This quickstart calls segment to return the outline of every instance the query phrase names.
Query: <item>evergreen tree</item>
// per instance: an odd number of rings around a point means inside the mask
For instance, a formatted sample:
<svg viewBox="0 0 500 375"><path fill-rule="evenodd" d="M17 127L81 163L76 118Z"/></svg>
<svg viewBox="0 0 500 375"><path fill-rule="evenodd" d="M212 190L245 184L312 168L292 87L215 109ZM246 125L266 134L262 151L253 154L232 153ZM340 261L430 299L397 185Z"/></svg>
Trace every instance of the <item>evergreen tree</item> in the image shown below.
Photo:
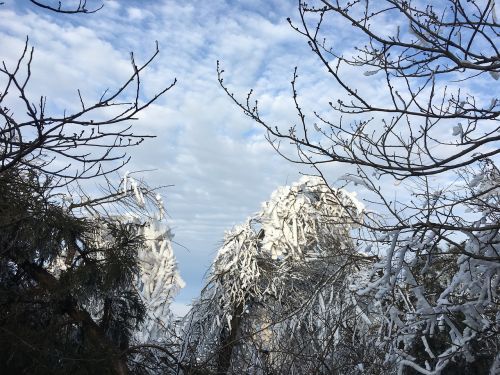
<svg viewBox="0 0 500 375"><path fill-rule="evenodd" d="M0 321L2 333L0 341L1 364L3 373L122 373L126 372L126 365L122 351L127 348L132 332L144 319L145 309L133 285L137 267L137 251L143 246L143 239L127 227L113 222L102 223L110 234L110 240L105 243L97 241L96 233L99 229L96 222L85 218L80 218L65 210L51 196L51 179L43 180L41 174L33 171L23 173L13 168L0 175L0 190L2 198L0 205L0 224L1 268L0 272L1 298Z"/></svg>
<svg viewBox="0 0 500 375"><path fill-rule="evenodd" d="M172 87L174 83L143 102L139 76L159 53L158 47L146 64L137 66L132 55L132 73L127 81L113 91L108 90L95 103L81 103L81 109L71 113L63 111L63 115L48 113L46 97L34 101L27 90L34 53L27 40L19 60L11 67L4 63L0 68L0 229L0 374L63 374L113 374L142 373L164 366L162 357L154 353L145 359L151 350L138 337L139 330L147 330L146 338L159 333L148 324L151 315L164 319L168 314L168 300L181 282L177 273L168 235L147 239L160 218L148 215L148 204L164 212L160 196L144 184L136 183L115 188L107 177L112 172L118 170L129 161L123 150L141 143L145 137L134 134L128 122ZM88 179L100 183L100 191L90 193L83 185ZM144 293L147 280L168 292ZM146 270L147 260L153 260L152 268L161 270L150 276ZM106 112L106 107L121 107L120 114ZM156 251L150 242L161 241L161 250ZM87 13L83 4L75 13ZM157 351L168 352L168 348L158 345ZM16 116L20 109L25 109L25 116ZM136 360L138 355L145 360L138 364ZM65 14L60 8L48 9ZM159 305L163 302L165 306L160 312ZM33 2L43 7L43 2Z"/></svg>

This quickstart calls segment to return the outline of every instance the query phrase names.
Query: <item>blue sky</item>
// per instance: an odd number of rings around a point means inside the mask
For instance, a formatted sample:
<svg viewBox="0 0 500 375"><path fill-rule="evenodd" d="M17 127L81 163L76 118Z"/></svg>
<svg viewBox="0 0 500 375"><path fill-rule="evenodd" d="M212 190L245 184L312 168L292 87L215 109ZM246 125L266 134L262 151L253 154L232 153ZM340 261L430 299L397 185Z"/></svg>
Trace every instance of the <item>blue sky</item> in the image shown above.
<svg viewBox="0 0 500 375"><path fill-rule="evenodd" d="M157 136L129 151L132 160L125 170L155 170L141 175L151 185L175 185L162 191L176 243L174 249L186 287L177 298L175 307L180 310L198 295L205 275L222 240L224 232L258 210L262 201L266 200L277 186L291 183L299 178L299 172L312 172L289 163L278 156L265 139L263 129L241 114L217 83L216 62L218 59L225 70L225 81L239 97L244 98L249 89L253 88L259 101L262 115L270 121L286 128L297 121L290 85L294 67L298 65L300 97L303 107L312 110L326 108L329 101L335 101L340 94L304 39L289 27L287 17L298 21L297 2L292 0L212 0L208 1L140 0L117 1L104 0L104 8L95 14L65 16L38 9L25 0L7 1L0 8L0 43L3 60L11 64L19 57L27 35L35 49L30 92L33 98L46 94L49 109L57 113L80 105L76 89L80 89L84 98L90 101L98 99L106 88L116 88L131 75L129 53L133 50L138 63L145 60L154 52L155 40L159 42L160 54L141 79L145 97L150 97L177 78L179 84L141 114L134 126L137 131ZM363 77L363 69L345 70L346 77L370 98L380 97L380 77ZM342 50L346 41L354 42L350 28L336 25L330 41ZM325 168L328 178L335 179L346 173L346 168L333 165ZM396 27L396 23L386 22L382 27L389 29ZM88 7L102 2L87 0Z"/></svg>
<svg viewBox="0 0 500 375"><path fill-rule="evenodd" d="M186 286L177 299L179 306L187 304L199 293L204 277L226 231L259 209L260 205L276 187L296 180L299 176L297 167L281 159L266 141L262 129L244 116L231 102L217 83L216 61L220 60L226 72L226 80L237 93L243 95L251 88L255 88L266 114L283 122L295 120L289 85L294 66L301 64L309 71L322 69L310 53L307 45L289 26L285 18L297 15L295 1L132 1L104 1L104 8L96 14L72 16L53 14L33 7L28 1L7 1L0 8L0 42L3 58L7 63L12 62L20 55L26 35L35 49L30 92L33 98L43 94L47 96L48 107L56 113L78 105L77 87L88 100L97 99L104 89L116 87L126 79L131 72L129 53L133 50L138 62L143 61L154 51L155 39L159 42L160 54L142 79L145 96L151 95L177 78L179 84L140 116L135 129L157 136L129 152L133 160L125 169L132 170L155 169L141 175L152 185L173 185L162 192L175 236L174 248ZM88 7L99 2L88 1Z"/></svg>

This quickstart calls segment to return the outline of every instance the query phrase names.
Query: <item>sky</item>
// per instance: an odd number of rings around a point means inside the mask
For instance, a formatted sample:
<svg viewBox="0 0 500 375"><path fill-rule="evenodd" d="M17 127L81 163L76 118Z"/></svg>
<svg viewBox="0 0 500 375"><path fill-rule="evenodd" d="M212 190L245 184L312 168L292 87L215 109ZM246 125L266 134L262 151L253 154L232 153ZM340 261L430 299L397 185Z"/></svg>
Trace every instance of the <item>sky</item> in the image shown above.
<svg viewBox="0 0 500 375"><path fill-rule="evenodd" d="M297 120L290 94L290 83L295 65L302 65L312 76L321 69L304 40L290 28L285 18L297 16L297 2L286 0L260 1L117 1L105 0L103 9L93 15L61 15L39 9L24 1L6 1L0 8L0 31L1 59L10 65L20 56L26 36L35 49L29 91L34 99L45 94L49 109L56 113L79 104L77 88L88 101L97 99L106 88L117 88L132 72L129 57L132 50L138 63L150 57L158 40L160 53L142 78L144 97L153 95L177 78L176 86L141 114L134 127L139 132L157 136L128 152L132 159L123 171L152 170L138 175L152 185L174 185L161 190L169 217L168 222L175 235L174 249L182 276L187 284L174 303L173 308L182 311L199 293L205 276L227 230L259 210L261 202L267 199L276 187L291 183L299 178L299 167L281 159L265 139L263 129L246 117L231 101L218 84L216 68L217 59L225 70L225 80L242 99L251 88L255 90L265 114L284 123ZM321 85L320 77L306 80L310 86ZM88 9L101 2L88 1Z"/></svg>
<svg viewBox="0 0 500 375"><path fill-rule="evenodd" d="M224 0L194 1L154 0L103 1L104 7L96 13L84 15L61 15L37 8L27 0L6 0L0 8L0 59L11 65L19 58L27 36L35 49L29 91L34 99L46 95L48 109L55 114L79 106L78 88L86 101L97 100L107 88L117 88L132 74L129 52L133 51L137 63L146 61L154 52L156 40L161 52L141 77L143 99L153 96L176 78L178 83L157 101L141 113L134 125L137 132L157 136L128 151L132 159L123 171L146 171L136 174L153 186L173 185L161 190L168 214L168 222L175 235L174 249L182 276L187 284L173 303L173 310L181 314L199 293L205 276L227 230L258 211L261 205L278 186L292 183L309 170L281 158L266 140L263 128L248 118L233 103L217 82L217 60L225 70L224 81L239 98L244 99L249 89L254 89L261 113L271 123L287 128L298 121L290 85L295 65L299 74L298 86L301 103L312 110L326 108L328 102L336 100L338 90L302 36L290 27L286 17L298 22L297 2L293 0ZM362 70L345 71L352 82L369 97L379 96L377 77L365 77ZM353 37L349 27L337 26L329 41L342 50L345 41ZM346 167L332 165L324 169L331 180L346 174ZM381 27L389 31L397 25L387 21ZM99 6L101 1L87 0L87 7ZM118 183L120 176L113 176Z"/></svg>

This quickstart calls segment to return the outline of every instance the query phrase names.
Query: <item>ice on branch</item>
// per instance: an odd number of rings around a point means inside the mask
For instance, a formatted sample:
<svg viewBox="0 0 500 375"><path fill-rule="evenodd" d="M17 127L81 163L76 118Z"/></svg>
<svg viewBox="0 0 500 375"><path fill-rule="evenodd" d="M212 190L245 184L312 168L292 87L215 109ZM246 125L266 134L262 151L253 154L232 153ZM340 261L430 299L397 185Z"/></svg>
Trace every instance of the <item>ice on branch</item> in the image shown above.
<svg viewBox="0 0 500 375"><path fill-rule="evenodd" d="M363 206L352 193L330 188L318 177L305 176L290 186L280 187L272 193L270 200L263 203L261 211L226 233L213 265L207 284L185 320L185 339L190 350L187 354L194 363L213 363L214 369L226 373L228 364L227 358L234 354L232 373L243 373L246 363L259 363L264 360L287 361L287 355L270 354L266 353L280 350L280 346L295 340L323 340L328 343L326 338L335 335L335 342L341 342L341 336L331 331L328 320L340 312L352 311L353 321L370 321L364 311L364 306L348 287L351 282L352 264L349 257L355 253L355 247L349 233L352 228L362 221ZM294 370L306 374L310 369L307 363L297 364ZM253 337L248 342L237 344L237 337ZM325 347L317 347L316 351L329 350ZM360 325L357 332L364 332ZM303 330L310 326L311 332Z"/></svg>
<svg viewBox="0 0 500 375"><path fill-rule="evenodd" d="M173 237L171 230L164 220L165 214L164 204L160 194L149 191L146 187L142 187L140 182L130 176L129 172L126 172L122 182L123 194L131 196L140 210L131 210L123 216L120 220L129 222L135 225L139 235L143 236L145 241L144 246L138 254L139 273L137 277L137 289L146 309L146 318L142 328L136 335L136 339L141 343L147 342L162 341L165 337L167 328L171 323L173 317L169 307L172 300L185 285L180 275L172 247L171 241ZM150 204L146 202L147 198Z"/></svg>
<svg viewBox="0 0 500 375"><path fill-rule="evenodd" d="M140 250L138 255L140 271L138 278L138 290L147 312L147 317L142 329L137 335L137 339L141 342L161 341L165 333L165 328L171 323L172 315L170 308L170 304L173 298L185 284L180 275L172 248L171 240L173 237L169 227L164 223L157 220L153 220L142 226L141 233L145 239L145 246Z"/></svg>
<svg viewBox="0 0 500 375"><path fill-rule="evenodd" d="M92 206L85 206L87 217L95 224L96 230L94 241L102 246L108 244L113 240L110 227L123 226L130 232L142 239L142 243L137 254L137 262L138 270L135 282L135 287L144 305L146 312L145 320L140 330L135 333L135 339L141 343L162 341L167 337L166 329L171 327L173 315L170 309L170 305L174 297L185 284L180 275L172 247L172 241L173 235L165 219L165 210L163 200L161 196L142 182L132 177L126 171L118 191L109 193L110 200L102 199L105 203L96 209ZM71 266L74 256L68 247L54 263L50 270L54 276L59 277L61 273ZM95 314L98 314L99 308L95 308ZM71 199L70 204L75 200Z"/></svg>
<svg viewBox="0 0 500 375"><path fill-rule="evenodd" d="M355 194L331 188L319 177L304 176L298 182L286 187L281 187L272 193L270 201L264 203L259 217L265 237L262 241L262 250L270 253L273 258L290 257L296 260L300 259L305 252L320 250L314 246L318 243L318 236L325 232L338 232L334 235L345 238L352 226L361 221L361 216L364 209L363 205L356 199Z"/></svg>

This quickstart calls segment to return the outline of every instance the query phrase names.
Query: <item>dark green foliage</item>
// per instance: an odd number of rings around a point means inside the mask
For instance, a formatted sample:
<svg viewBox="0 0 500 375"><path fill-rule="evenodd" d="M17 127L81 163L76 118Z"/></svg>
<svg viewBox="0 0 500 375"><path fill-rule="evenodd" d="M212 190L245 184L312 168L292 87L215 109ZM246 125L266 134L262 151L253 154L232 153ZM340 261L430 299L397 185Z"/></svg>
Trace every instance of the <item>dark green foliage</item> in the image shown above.
<svg viewBox="0 0 500 375"><path fill-rule="evenodd" d="M100 220L96 221L77 217L63 208L57 201L51 187L51 182L36 173L19 173L14 168L0 175L0 374L63 374L116 373L116 361L125 357L132 331L142 322L145 312L143 304L133 286L134 276L137 272L137 251L143 244L143 240L132 226Z"/></svg>

